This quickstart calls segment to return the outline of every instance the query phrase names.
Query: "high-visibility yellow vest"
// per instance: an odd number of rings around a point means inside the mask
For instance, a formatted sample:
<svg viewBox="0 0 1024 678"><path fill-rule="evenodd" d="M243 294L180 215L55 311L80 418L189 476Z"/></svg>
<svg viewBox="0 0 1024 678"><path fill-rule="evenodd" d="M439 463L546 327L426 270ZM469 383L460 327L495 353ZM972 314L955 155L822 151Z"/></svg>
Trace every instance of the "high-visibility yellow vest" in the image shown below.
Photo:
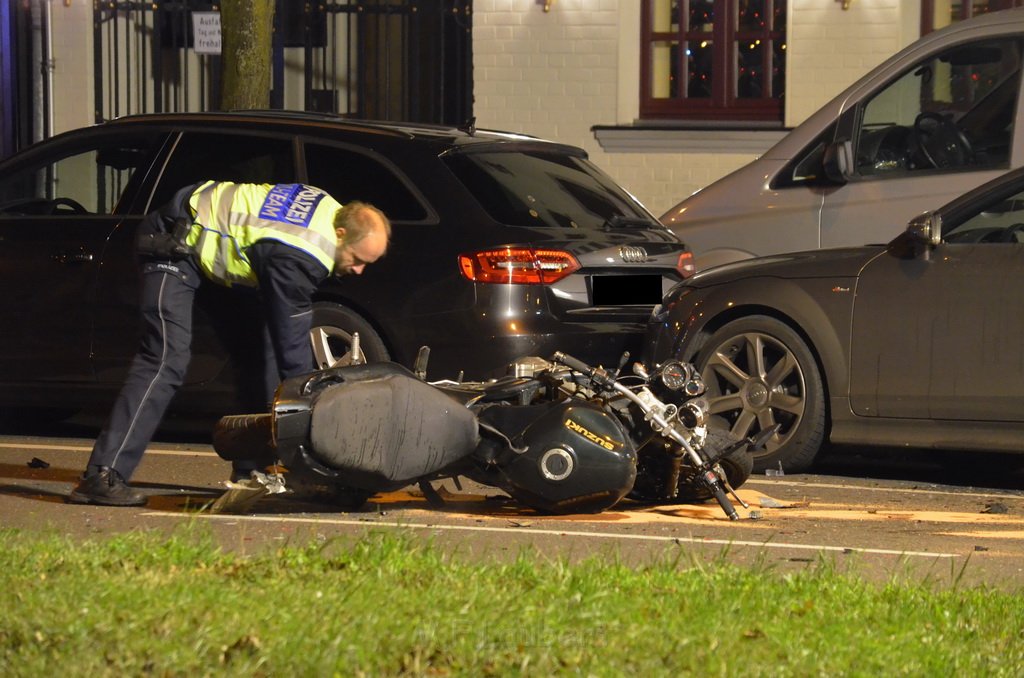
<svg viewBox="0 0 1024 678"><path fill-rule="evenodd" d="M313 256L330 271L334 269L337 240L334 224L335 213L342 206L321 189L301 184L240 184L208 181L193 192L188 202L195 214L194 222L186 240L196 253L200 268L211 280L228 286L237 285L255 287L259 283L246 255L247 249L257 241L271 239L287 244Z"/></svg>

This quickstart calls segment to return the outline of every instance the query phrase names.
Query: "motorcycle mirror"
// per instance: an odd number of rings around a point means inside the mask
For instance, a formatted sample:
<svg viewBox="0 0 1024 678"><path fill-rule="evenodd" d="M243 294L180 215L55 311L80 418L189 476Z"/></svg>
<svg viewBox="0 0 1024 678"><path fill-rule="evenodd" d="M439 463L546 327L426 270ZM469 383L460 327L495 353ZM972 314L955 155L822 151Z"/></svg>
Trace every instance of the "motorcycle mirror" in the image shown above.
<svg viewBox="0 0 1024 678"><path fill-rule="evenodd" d="M616 378L620 375L623 369L626 365L630 357L629 351L624 351L621 357L616 370L613 376Z"/></svg>

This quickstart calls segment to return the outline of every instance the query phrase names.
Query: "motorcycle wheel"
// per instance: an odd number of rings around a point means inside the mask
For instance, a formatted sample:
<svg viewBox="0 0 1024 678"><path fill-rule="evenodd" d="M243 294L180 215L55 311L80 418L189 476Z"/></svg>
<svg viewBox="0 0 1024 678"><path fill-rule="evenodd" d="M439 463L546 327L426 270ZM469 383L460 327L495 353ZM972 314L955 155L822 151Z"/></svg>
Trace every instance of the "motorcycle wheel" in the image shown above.
<svg viewBox="0 0 1024 678"><path fill-rule="evenodd" d="M754 456L743 447L718 460L729 484L732 488L737 489L747 481L752 473L754 464ZM677 499L682 502L690 502L710 500L713 496L702 485L691 482L685 477L680 480ZM714 450L724 448L736 441L728 432L709 428L704 450Z"/></svg>

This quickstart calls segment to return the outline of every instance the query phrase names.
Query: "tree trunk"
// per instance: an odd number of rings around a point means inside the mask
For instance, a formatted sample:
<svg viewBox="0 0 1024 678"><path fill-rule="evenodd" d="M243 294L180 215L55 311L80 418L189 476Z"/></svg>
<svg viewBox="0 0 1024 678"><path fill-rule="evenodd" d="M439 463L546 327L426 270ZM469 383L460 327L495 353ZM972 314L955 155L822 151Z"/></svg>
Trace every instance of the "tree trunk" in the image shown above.
<svg viewBox="0 0 1024 678"><path fill-rule="evenodd" d="M275 0L221 0L222 54L222 77L221 108L225 110L269 108L272 64L272 37Z"/></svg>

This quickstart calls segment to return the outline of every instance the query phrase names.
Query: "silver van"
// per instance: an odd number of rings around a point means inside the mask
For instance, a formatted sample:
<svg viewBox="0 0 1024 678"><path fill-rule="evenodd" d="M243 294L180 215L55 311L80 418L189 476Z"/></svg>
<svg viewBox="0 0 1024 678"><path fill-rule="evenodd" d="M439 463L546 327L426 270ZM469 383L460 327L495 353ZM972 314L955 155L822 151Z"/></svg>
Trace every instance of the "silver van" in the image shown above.
<svg viewBox="0 0 1024 678"><path fill-rule="evenodd" d="M889 242L917 214L936 207L1011 168L1024 164L1024 125L1020 124L1024 109L1019 103L1024 52L1024 8L990 13L928 34L882 63L803 122L758 159L693 194L660 218L693 249L697 269L757 256L820 248Z"/></svg>

